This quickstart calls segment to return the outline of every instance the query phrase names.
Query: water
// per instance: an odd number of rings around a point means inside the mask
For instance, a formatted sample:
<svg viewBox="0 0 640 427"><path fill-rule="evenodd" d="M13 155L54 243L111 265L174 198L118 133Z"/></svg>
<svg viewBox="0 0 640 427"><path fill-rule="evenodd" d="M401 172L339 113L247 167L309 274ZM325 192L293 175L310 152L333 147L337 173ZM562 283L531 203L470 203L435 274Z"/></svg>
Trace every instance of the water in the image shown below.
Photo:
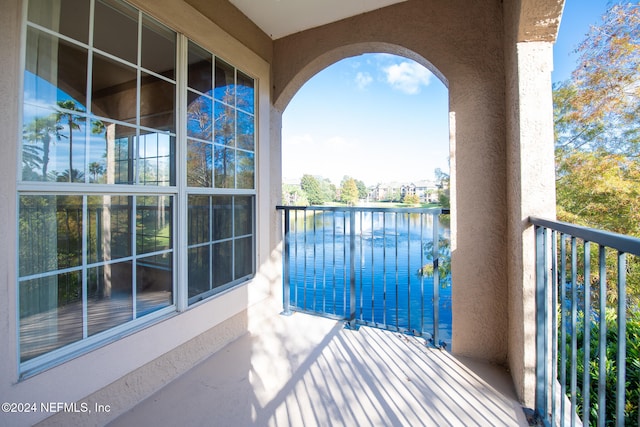
<svg viewBox="0 0 640 427"><path fill-rule="evenodd" d="M433 301L434 297L433 278L421 276L418 272L423 265L432 263L429 253L429 244L433 239L433 220L432 215L391 212L356 212L353 239L351 234L349 213L317 211L313 214L298 213L294 211L291 215L290 252L290 285L291 305L300 310L349 319L351 291L350 286L352 248L354 253L355 297L355 316L359 323L432 336L434 331L434 318ZM451 289L449 277L440 278L439 295L439 316L438 329L439 339L450 343L451 331ZM449 235L449 229L441 225L439 229L440 239L446 239Z"/></svg>

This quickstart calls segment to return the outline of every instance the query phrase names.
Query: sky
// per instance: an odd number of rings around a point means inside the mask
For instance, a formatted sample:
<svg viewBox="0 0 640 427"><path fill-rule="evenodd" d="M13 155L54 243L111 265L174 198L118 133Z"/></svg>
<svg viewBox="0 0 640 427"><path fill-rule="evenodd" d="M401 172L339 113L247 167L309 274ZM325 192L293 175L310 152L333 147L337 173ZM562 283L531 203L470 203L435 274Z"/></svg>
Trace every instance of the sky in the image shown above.
<svg viewBox="0 0 640 427"><path fill-rule="evenodd" d="M422 66L406 58L385 54L368 54L339 61L312 77L296 94L284 112L282 133L283 151L283 182L294 182L306 174L327 178L338 186L345 175L364 181L368 186L391 182L412 182L434 179L436 167L449 173L448 91L439 79ZM611 2L606 0L566 0L557 42L554 47L554 70L551 78L555 82L569 78L577 59L574 50L588 32L591 25L597 24Z"/></svg>

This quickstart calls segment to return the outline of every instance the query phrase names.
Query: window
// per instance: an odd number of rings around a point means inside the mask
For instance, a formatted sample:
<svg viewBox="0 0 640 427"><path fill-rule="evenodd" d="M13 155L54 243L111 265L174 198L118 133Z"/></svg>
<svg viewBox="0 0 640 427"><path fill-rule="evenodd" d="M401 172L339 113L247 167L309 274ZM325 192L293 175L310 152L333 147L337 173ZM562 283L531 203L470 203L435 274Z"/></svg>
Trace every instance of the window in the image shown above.
<svg viewBox="0 0 640 427"><path fill-rule="evenodd" d="M120 0L30 0L28 5L24 79L23 135L21 147L21 179L18 185L19 207L19 272L20 358L23 370L75 352L134 327L247 280L255 273L255 141L254 80L194 43ZM187 227L177 226L177 214L180 205L186 205ZM176 111L185 111L186 130L179 129ZM188 63L179 63L181 45L188 49ZM178 108L177 99L188 99L185 108ZM182 228L188 233L186 239L177 239ZM187 247L175 247L178 241L187 241ZM187 271L178 271L176 265L188 265Z"/></svg>
<svg viewBox="0 0 640 427"><path fill-rule="evenodd" d="M253 274L254 266L253 254L254 178L254 95L253 80L190 41L188 50L187 161L188 209L188 290L190 303L196 302L209 295L227 288Z"/></svg>

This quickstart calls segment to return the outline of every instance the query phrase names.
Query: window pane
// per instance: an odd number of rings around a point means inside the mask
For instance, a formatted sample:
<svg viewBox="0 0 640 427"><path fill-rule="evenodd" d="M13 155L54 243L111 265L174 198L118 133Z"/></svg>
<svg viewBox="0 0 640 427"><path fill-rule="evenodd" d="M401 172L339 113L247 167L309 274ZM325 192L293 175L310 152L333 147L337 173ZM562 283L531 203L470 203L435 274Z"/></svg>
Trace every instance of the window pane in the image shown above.
<svg viewBox="0 0 640 427"><path fill-rule="evenodd" d="M134 169L133 164L135 158L133 144L136 133L135 128L100 120L92 120L91 125L90 145L88 150L87 169L89 176L88 182L111 184L133 184L135 181L133 173Z"/></svg>
<svg viewBox="0 0 640 427"><path fill-rule="evenodd" d="M209 98L190 91L188 93L187 122L187 136L207 141L212 141L213 126L212 100Z"/></svg>
<svg viewBox="0 0 640 427"><path fill-rule="evenodd" d="M84 43L88 43L89 13L89 8L90 2L86 0L60 0L56 1L48 0L29 0L28 20L32 22L80 41Z"/></svg>
<svg viewBox="0 0 640 427"><path fill-rule="evenodd" d="M140 125L146 127L175 133L175 121L174 117L175 105L175 84L166 81L142 72L140 92Z"/></svg>
<svg viewBox="0 0 640 427"><path fill-rule="evenodd" d="M212 90L212 55L208 52L190 41L189 42L188 65L188 87L203 93L210 94Z"/></svg>
<svg viewBox="0 0 640 427"><path fill-rule="evenodd" d="M23 281L19 282L20 320L20 361L23 362L43 354L79 340L83 339L82 290L82 276L80 270L61 274Z"/></svg>
<svg viewBox="0 0 640 427"><path fill-rule="evenodd" d="M114 0L98 0L95 4L94 45L97 48L135 64L137 63L138 38L138 12L133 8L120 1Z"/></svg>
<svg viewBox="0 0 640 427"><path fill-rule="evenodd" d="M171 79L175 79L176 43L176 33L143 14L141 62L142 67L155 72Z"/></svg>
<svg viewBox="0 0 640 427"><path fill-rule="evenodd" d="M214 98L232 106L235 106L234 75L234 68L230 65L216 57L215 64L215 81Z"/></svg>
<svg viewBox="0 0 640 427"><path fill-rule="evenodd" d="M233 265L232 260L233 253L232 252L232 241L226 241L224 242L213 244L213 251L212 255L213 263L213 289L233 281L232 269Z"/></svg>
<svg viewBox="0 0 640 427"><path fill-rule="evenodd" d="M88 196L87 211L87 256L89 264L131 256L132 236L132 220L133 196L106 196Z"/></svg>
<svg viewBox="0 0 640 427"><path fill-rule="evenodd" d="M213 210L213 240L218 240L230 238L232 237L232 218L233 220L232 200L232 196L212 196Z"/></svg>
<svg viewBox="0 0 640 427"><path fill-rule="evenodd" d="M217 145L214 148L214 180L216 188L234 188L235 174L235 150Z"/></svg>
<svg viewBox="0 0 640 427"><path fill-rule="evenodd" d="M172 196L163 195L161 196L141 196L137 197L136 208L137 212L136 217L136 228L137 254L168 250L172 248L172 238L171 234L172 226Z"/></svg>
<svg viewBox="0 0 640 427"><path fill-rule="evenodd" d="M27 36L24 83L24 99L26 104L56 107L59 101L74 101L80 110L84 110L86 105L87 69L88 55L85 49L58 38L28 27ZM25 122L31 118L26 108L25 115Z"/></svg>
<svg viewBox="0 0 640 427"><path fill-rule="evenodd" d="M234 236L240 236L249 235L253 233L253 196L234 196Z"/></svg>
<svg viewBox="0 0 640 427"><path fill-rule="evenodd" d="M19 273L22 277L58 269L57 252L57 196L21 196L19 208Z"/></svg>
<svg viewBox="0 0 640 427"><path fill-rule="evenodd" d="M194 141L188 141L187 146L187 185L191 187L212 187L212 174L213 170L212 157L212 145L206 143Z"/></svg>
<svg viewBox="0 0 640 427"><path fill-rule="evenodd" d="M136 273L136 316L139 317L167 306L173 304L173 278L172 256L169 252L164 254L138 259Z"/></svg>
<svg viewBox="0 0 640 427"><path fill-rule="evenodd" d="M210 196L189 196L188 201L188 244L190 245L209 242L211 241L210 228Z"/></svg>
<svg viewBox="0 0 640 427"><path fill-rule="evenodd" d="M69 112L56 111L40 108L30 108L31 117L24 125L22 152L22 159L23 165L22 180L29 181L85 182L85 171L86 118ZM61 105L70 108L74 108L73 101L63 101Z"/></svg>
<svg viewBox="0 0 640 427"><path fill-rule="evenodd" d="M127 322L133 319L132 280L132 262L122 262L91 268L87 272L87 313L88 335L90 336Z"/></svg>
<svg viewBox="0 0 640 427"><path fill-rule="evenodd" d="M253 274L253 244L252 246L253 239L250 237L235 240L235 279L241 278Z"/></svg>
<svg viewBox="0 0 640 427"><path fill-rule="evenodd" d="M20 196L19 227L19 270L22 277L81 265L82 259L82 196Z"/></svg>
<svg viewBox="0 0 640 427"><path fill-rule="evenodd" d="M237 156L237 188L248 189L254 189L254 154L249 152L245 152L238 150L236 154Z"/></svg>
<svg viewBox="0 0 640 427"><path fill-rule="evenodd" d="M235 111L232 107L223 104L219 102L215 102L215 118L214 141L220 145L235 146Z"/></svg>
<svg viewBox="0 0 640 427"><path fill-rule="evenodd" d="M188 249L188 297L191 298L195 296L208 291L211 289L210 278L211 257L210 256L210 246L205 246Z"/></svg>
<svg viewBox="0 0 640 427"><path fill-rule="evenodd" d="M254 151L254 117L248 114L239 111L237 114L237 142L238 148L244 149L250 151Z"/></svg>
<svg viewBox="0 0 640 427"><path fill-rule="evenodd" d="M252 114L254 113L254 83L253 79L238 71L237 76L237 104L237 108L241 109Z"/></svg>
<svg viewBox="0 0 640 427"><path fill-rule="evenodd" d="M55 173L56 181L61 182L85 182L85 155L86 133L86 120L84 117L75 115L67 111L56 113L57 120L56 124L58 131L56 136L57 140L55 145L53 146L54 150L50 150L50 167L51 171L50 176ZM72 111L76 107L72 100L61 103L61 107L66 108Z"/></svg>
<svg viewBox="0 0 640 427"><path fill-rule="evenodd" d="M93 114L103 117L136 124L136 113L137 97L136 90L137 74L135 69L124 64L98 54L94 54L93 61L92 92L92 100L91 109Z"/></svg>
<svg viewBox="0 0 640 427"><path fill-rule="evenodd" d="M140 135L138 150L140 157L138 164L140 169L139 174L139 184L150 185L167 186L175 184L174 171L174 138L165 134L152 133Z"/></svg>

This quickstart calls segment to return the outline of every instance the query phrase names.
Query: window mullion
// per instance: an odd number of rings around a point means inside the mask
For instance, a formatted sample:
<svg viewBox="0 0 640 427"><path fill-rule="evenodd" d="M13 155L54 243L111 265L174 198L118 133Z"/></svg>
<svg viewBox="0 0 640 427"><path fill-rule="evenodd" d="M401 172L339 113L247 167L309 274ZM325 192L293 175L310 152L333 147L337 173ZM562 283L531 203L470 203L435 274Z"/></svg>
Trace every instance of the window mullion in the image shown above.
<svg viewBox="0 0 640 427"><path fill-rule="evenodd" d="M187 88L188 38L178 33L177 46L176 81L176 143L175 151L176 161L176 184L178 192L174 205L174 228L175 232L174 247L174 265L176 266L174 274L174 301L179 312L188 309L188 211L187 174Z"/></svg>

